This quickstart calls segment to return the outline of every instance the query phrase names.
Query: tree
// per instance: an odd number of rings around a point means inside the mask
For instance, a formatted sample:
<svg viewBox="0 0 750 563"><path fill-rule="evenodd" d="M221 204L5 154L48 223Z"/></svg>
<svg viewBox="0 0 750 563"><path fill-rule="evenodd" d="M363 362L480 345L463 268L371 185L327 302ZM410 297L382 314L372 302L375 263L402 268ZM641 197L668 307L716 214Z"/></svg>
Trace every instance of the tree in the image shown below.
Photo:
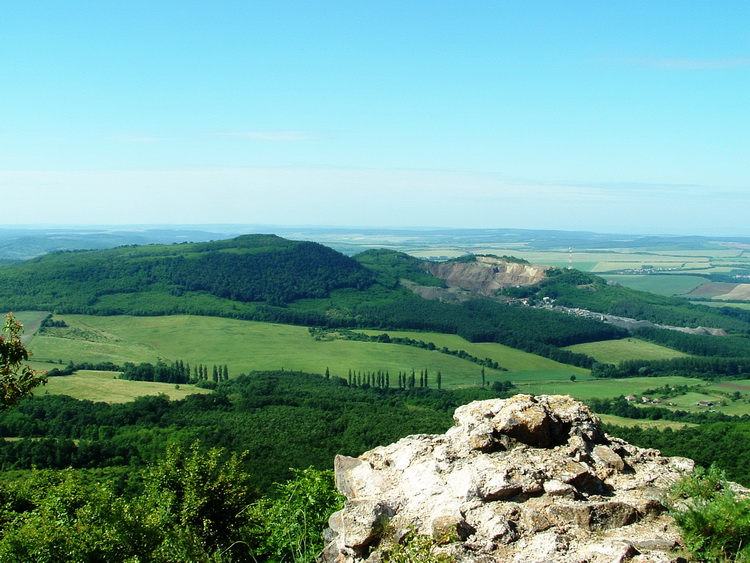
<svg viewBox="0 0 750 563"><path fill-rule="evenodd" d="M227 547L239 539L238 534L241 527L246 521L244 512L251 502L257 499L257 494L250 484L250 477L243 468L244 454L229 454L221 448L204 449L197 441L187 448L171 444L167 446L166 457L146 474L142 509L148 522L162 533L164 539L160 551L167 555L166 559L176 561L198 560L201 553Z"/></svg>
<svg viewBox="0 0 750 563"><path fill-rule="evenodd" d="M24 397L31 394L33 389L45 383L47 379L44 373L37 372L23 362L29 359L30 354L23 344L20 337L23 330L22 324L9 313L6 317L4 326L0 335L0 411L6 410L14 406Z"/></svg>

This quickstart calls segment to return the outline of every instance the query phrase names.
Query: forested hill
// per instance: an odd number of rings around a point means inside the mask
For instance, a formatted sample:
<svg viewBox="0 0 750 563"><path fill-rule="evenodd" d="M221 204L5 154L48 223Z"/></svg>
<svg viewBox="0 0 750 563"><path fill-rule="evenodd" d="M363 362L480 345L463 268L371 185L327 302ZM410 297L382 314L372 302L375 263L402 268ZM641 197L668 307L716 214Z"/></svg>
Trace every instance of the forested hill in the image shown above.
<svg viewBox="0 0 750 563"><path fill-rule="evenodd" d="M219 316L313 326L424 330L457 334L469 340L498 342L588 368L592 358L558 349L564 345L626 337L627 331L598 321L520 305L513 292L521 291L535 300L547 295L562 304L682 326L711 326L746 335L750 330L750 313L717 311L678 300L608 285L602 278L576 271L549 270L545 280L533 287L511 288L505 298L509 305L481 296L457 304L424 300L399 283L405 279L421 286L441 286L445 282L426 271L422 260L400 253L376 249L351 258L318 243L288 240L274 235L245 235L236 238L211 242L164 245L127 246L104 250L56 252L18 264L0 266L0 310L47 310L55 313L153 315L186 314Z"/></svg>
<svg viewBox="0 0 750 563"><path fill-rule="evenodd" d="M318 243L291 241L272 235L246 235L232 239L213 242L166 245L128 246L107 250L56 252L22 263L0 268L0 310L37 309L100 314L140 312L169 313L155 306L156 301L167 304L175 298L190 293L243 303L256 302L280 305L301 299L327 297L332 290L346 288L361 290L374 284L374 275L356 261ZM206 309L214 306L210 299L204 299ZM149 299L154 309L149 311Z"/></svg>

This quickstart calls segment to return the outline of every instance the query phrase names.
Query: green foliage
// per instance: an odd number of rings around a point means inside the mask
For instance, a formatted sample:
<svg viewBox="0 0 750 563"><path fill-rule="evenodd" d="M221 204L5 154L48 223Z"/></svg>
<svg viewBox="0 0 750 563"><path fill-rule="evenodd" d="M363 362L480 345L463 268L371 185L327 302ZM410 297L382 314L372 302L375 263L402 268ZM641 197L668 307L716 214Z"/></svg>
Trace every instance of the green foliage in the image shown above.
<svg viewBox="0 0 750 563"><path fill-rule="evenodd" d="M2 489L2 536L0 540L0 561L24 563L31 561L45 562L70 561L142 561L141 557L147 553L152 542L138 512L133 510L123 499L115 497L108 486L88 481L75 471L35 471L29 479L14 487Z"/></svg>
<svg viewBox="0 0 750 563"><path fill-rule="evenodd" d="M671 512L680 528L687 547L700 561L750 561L750 499L738 497L732 490L723 473L713 464L707 471L698 467L693 474L685 477L675 485L672 491L672 501Z"/></svg>
<svg viewBox="0 0 750 563"><path fill-rule="evenodd" d="M649 321L659 324L694 327L700 326L721 328L740 333L747 333L750 328L750 321L747 317L722 309L717 310L706 306L693 304L679 298L659 295L607 283L603 278L574 269L570 270L552 269L547 271L548 278L537 286L537 297L549 297L555 300L556 305L582 308L601 313Z"/></svg>
<svg viewBox="0 0 750 563"><path fill-rule="evenodd" d="M227 457L222 449L212 448L206 451L196 442L187 449L172 445L168 446L165 458L147 473L145 479L145 493L140 503L149 527L160 530L163 538L157 550L167 561L196 560L204 553L227 547L238 539L238 532L246 519L243 513L247 507L257 496L251 485L249 476L243 469L243 455L233 454Z"/></svg>
<svg viewBox="0 0 750 563"><path fill-rule="evenodd" d="M208 447L224 447L236 452L249 451L242 466L254 476L253 486L268 491L272 484L291 477L291 467L329 468L335 454L356 455L381 444L393 442L408 434L444 432L452 423L452 412L464 397L449 391L439 391L425 388L400 391L393 389L354 389L339 378L293 372L263 372L218 383L215 393L194 395L179 401L170 401L164 396L142 397L130 403L110 404L79 401L63 396L45 395L26 401L15 410L0 414L0 431L5 436L33 438L0 442L0 468L7 470L37 467L62 468L70 466L82 468L130 465L136 467L155 462L163 454L168 443L189 444L198 439ZM487 397L498 395L486 389Z"/></svg>
<svg viewBox="0 0 750 563"><path fill-rule="evenodd" d="M396 287L402 278L418 284L426 286L445 287L444 281L429 274L423 266L424 261L404 253L383 249L372 249L359 254L354 257L357 261L370 270L375 273L378 282L387 287Z"/></svg>
<svg viewBox="0 0 750 563"><path fill-rule="evenodd" d="M603 378L641 377L657 377L667 375L678 375L686 377L695 377L708 380L722 378L747 379L750 375L750 356L733 358L711 357L680 357L661 360L626 360L617 365L596 363L592 367L592 376Z"/></svg>
<svg viewBox="0 0 750 563"><path fill-rule="evenodd" d="M35 371L25 363L29 358L29 352L21 341L20 336L23 330L22 325L9 313L6 317L3 328L0 332L0 412L14 406L23 398L31 394L33 389L46 382L46 376Z"/></svg>
<svg viewBox="0 0 750 563"><path fill-rule="evenodd" d="M293 479L277 485L272 495L262 499L248 509L250 523L247 529L247 541L255 546L254 550L265 555L270 561L307 563L314 560L324 547L322 533L327 526L328 519L332 513L343 508L344 498L336 491L332 472L308 468L303 470L295 470Z"/></svg>
<svg viewBox="0 0 750 563"><path fill-rule="evenodd" d="M221 310L221 300L249 303L254 302L282 306L298 299L327 297L331 291L341 288L365 289L373 283L372 274L353 259L317 243L289 241L275 236L249 235L225 241L195 244L134 246L103 250L53 253L0 270L0 304L19 309L36 309L95 314L173 314L179 312L197 312L201 306L197 297L206 294L218 300L206 302L214 315ZM245 308L245 315L253 310Z"/></svg>
<svg viewBox="0 0 750 563"><path fill-rule="evenodd" d="M385 534L386 538L382 547L383 552L382 559L384 563L448 563L454 560L449 554L439 552L439 547L444 544L448 543L454 539L450 537L433 538L432 536L410 532L398 542L387 542L387 529Z"/></svg>
<svg viewBox="0 0 750 563"><path fill-rule="evenodd" d="M750 357L750 339L746 336L718 337L711 335L702 335L685 333L680 331L643 327L634 331L633 336L678 350L688 354L703 356L716 356L728 358L735 357Z"/></svg>
<svg viewBox="0 0 750 563"><path fill-rule="evenodd" d="M165 457L143 474L145 483L140 493L131 498L116 495L109 484L92 481L90 475L75 470L53 471L35 471L26 479L0 485L0 560L13 563L70 561L77 562L119 561L132 563L147 561L159 563L257 561L312 561L322 548L322 534L331 513L341 507L342 499L334 490L332 472L309 469L297 472L292 480L278 485L272 496L258 500L249 485L253 478L241 468L241 456L229 455L219 448L203 449L196 443L186 448L170 447Z"/></svg>

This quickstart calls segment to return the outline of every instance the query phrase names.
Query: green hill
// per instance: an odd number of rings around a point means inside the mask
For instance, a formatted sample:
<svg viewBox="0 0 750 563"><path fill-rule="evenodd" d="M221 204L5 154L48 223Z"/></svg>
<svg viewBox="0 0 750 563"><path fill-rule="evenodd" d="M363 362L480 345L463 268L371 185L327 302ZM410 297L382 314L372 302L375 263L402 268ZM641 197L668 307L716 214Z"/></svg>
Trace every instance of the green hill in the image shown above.
<svg viewBox="0 0 750 563"><path fill-rule="evenodd" d="M445 286L445 281L427 273L422 260L389 250L371 250L352 258L317 243L288 240L274 235L245 235L231 239L209 242L165 245L125 246L113 249L56 252L21 263L0 267L0 310L42 310L69 314L146 316L188 314L334 328L358 328L431 331L458 335L471 342L496 342L579 367L591 368L593 358L561 348L577 344L622 338L628 334L624 329L595 320L538 308L520 306L515 292L534 299L550 297L560 304L680 326L711 326L737 333L736 354L744 357L747 344L740 335L750 333L750 315L736 309L727 310L696 306L679 299L653 295L610 284L596 276L577 271L549 270L548 277L535 286L508 290L505 302L480 296L452 304L424 299L402 286L403 279L421 286ZM690 354L694 351L681 348L695 343L681 343L676 348ZM660 334L650 334L648 339L659 343Z"/></svg>
<svg viewBox="0 0 750 563"><path fill-rule="evenodd" d="M290 241L273 235L247 235L224 241L174 245L127 246L107 250L56 252L19 264L0 268L0 309L42 309L62 312L96 314L170 314L181 306L174 298L190 296L182 306L189 308L202 308L221 315L219 300L280 305L301 299L327 297L332 290L346 288L362 290L374 283L373 275L356 261L318 243Z"/></svg>

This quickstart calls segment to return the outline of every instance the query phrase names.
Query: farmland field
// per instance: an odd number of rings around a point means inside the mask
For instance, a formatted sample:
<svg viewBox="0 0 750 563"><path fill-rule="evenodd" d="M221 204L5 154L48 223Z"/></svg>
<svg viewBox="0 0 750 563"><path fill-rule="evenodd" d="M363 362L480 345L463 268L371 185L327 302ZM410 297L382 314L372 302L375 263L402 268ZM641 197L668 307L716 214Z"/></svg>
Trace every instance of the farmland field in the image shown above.
<svg viewBox="0 0 750 563"><path fill-rule="evenodd" d="M719 282L712 282L710 283L706 283L698 287L689 293L686 297L705 298L711 299L730 292L738 285L733 283Z"/></svg>
<svg viewBox="0 0 750 563"><path fill-rule="evenodd" d="M640 359L647 360L656 360L680 357L686 357L687 354L635 338L626 338L624 339L587 343L570 346L566 348L571 351L588 355L603 363L617 364L623 361Z"/></svg>
<svg viewBox="0 0 750 563"><path fill-rule="evenodd" d="M519 392L531 394L566 394L582 400L597 398L602 399L622 396L643 394L646 390L665 385L674 386L686 385L691 386L703 383L701 380L676 376L668 376L659 378L639 377L616 379L595 379L573 382L527 381L518 383Z"/></svg>
<svg viewBox="0 0 750 563"><path fill-rule="evenodd" d="M739 284L729 291L728 293L716 296L715 299L720 300L733 300L750 301L750 284Z"/></svg>
<svg viewBox="0 0 750 563"><path fill-rule="evenodd" d="M640 291L644 291L661 295L672 296L685 294L699 287L707 281L705 277L671 274L627 275L606 274L601 277L618 283L624 286Z"/></svg>
<svg viewBox="0 0 750 563"><path fill-rule="evenodd" d="M432 375L441 370L445 387L472 385L481 382L481 367L471 362L434 351L399 345L338 340L320 341L313 339L305 327L208 317L179 316L163 317L97 317L74 315L61 315L54 318L67 322L69 328L51 329L32 338L29 346L37 362L96 362L111 361L115 364L182 360L193 365L228 365L230 376L253 371L283 369L322 373L328 368L333 376L347 377L348 370L363 371L388 370L394 379L399 371L426 370ZM548 366L542 358L539 370L547 370L563 378L575 373L582 377L585 372L577 368L552 363ZM507 372L486 369L486 380L509 379ZM503 357L496 359L502 365Z"/></svg>
<svg viewBox="0 0 750 563"><path fill-rule="evenodd" d="M444 388L481 385L481 366L455 356L406 345L333 339L315 340L306 327L207 317L180 316L166 317L95 317L76 315L61 315L54 318L67 322L67 328L52 328L34 336L30 343L35 369L49 369L67 363L111 361L115 364L182 360L193 365L228 365L230 377L256 370L284 369L323 373L327 367L333 376L347 377L349 369L361 372L390 371L392 386L399 372L428 370L433 388L437 371L442 372ZM646 390L665 385L706 385L701 380L678 377L607 379L593 379L588 371L494 343L470 343L455 335L422 332L388 331L389 336L420 340L453 350L463 350L479 359L492 358L508 371L484 368L487 382L511 380L522 394L568 394L583 400L633 394L643 394ZM136 396L163 392L174 398L193 391L192 387L114 380L112 372L80 372L72 376L54 378L43 392L62 393L93 400L124 401ZM617 341L580 345L570 349L586 352L601 361L614 362L630 358L664 358L682 354L635 338ZM730 409L739 413L749 411L743 399ZM735 390L718 388L709 392L724 398ZM384 331L360 331L377 336ZM731 382L740 386L748 382Z"/></svg>
<svg viewBox="0 0 750 563"><path fill-rule="evenodd" d="M72 396L81 399L111 403L119 403L131 401L138 397L142 396L163 394L174 400L181 399L193 393L209 393L210 391L198 388L192 385L178 385L163 383L132 381L117 379L117 375L107 371L98 371L82 370L71 375L54 377L50 378L46 386L36 391L35 395L50 394L60 394Z"/></svg>
<svg viewBox="0 0 750 563"><path fill-rule="evenodd" d="M694 424L659 420L630 419L613 415L599 414L599 417L605 424L629 427L637 426L643 428L656 428L661 429L670 428L673 430L681 429L687 426L695 426Z"/></svg>

